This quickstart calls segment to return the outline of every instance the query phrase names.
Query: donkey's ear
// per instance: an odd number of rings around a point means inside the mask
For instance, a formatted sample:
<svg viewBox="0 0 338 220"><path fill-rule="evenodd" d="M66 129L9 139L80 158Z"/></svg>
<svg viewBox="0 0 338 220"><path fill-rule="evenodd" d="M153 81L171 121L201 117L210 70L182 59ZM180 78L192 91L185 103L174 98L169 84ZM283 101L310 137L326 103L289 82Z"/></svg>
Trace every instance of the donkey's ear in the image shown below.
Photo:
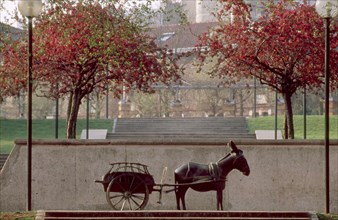
<svg viewBox="0 0 338 220"><path fill-rule="evenodd" d="M239 151L239 150L236 145L232 140L230 140L229 145L233 151L237 154Z"/></svg>

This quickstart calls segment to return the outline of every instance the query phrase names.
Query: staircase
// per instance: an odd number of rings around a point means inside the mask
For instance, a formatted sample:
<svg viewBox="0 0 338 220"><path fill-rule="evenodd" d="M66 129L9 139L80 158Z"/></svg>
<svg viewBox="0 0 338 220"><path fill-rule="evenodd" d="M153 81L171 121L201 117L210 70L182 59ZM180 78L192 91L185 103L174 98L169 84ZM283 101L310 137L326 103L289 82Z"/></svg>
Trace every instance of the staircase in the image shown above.
<svg viewBox="0 0 338 220"><path fill-rule="evenodd" d="M223 139L256 139L255 134L249 134L247 128L246 119L243 117L232 117L228 118L218 117L200 118L120 118L115 120L113 132L107 134L107 139L146 139L144 138L153 139Z"/></svg>
<svg viewBox="0 0 338 220"><path fill-rule="evenodd" d="M5 163L9 155L10 154L0 154L0 170L1 170Z"/></svg>

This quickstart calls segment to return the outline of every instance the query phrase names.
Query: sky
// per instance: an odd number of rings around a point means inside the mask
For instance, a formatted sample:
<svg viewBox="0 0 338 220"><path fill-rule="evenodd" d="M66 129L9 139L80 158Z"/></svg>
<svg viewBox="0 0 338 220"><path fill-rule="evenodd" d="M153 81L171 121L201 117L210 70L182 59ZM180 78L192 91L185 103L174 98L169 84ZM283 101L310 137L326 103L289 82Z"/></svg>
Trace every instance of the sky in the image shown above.
<svg viewBox="0 0 338 220"><path fill-rule="evenodd" d="M8 24L15 27L20 27L20 26L16 21L16 20L12 18L13 14L17 11L17 1L13 0L0 0L2 3L4 7L0 9L0 22ZM160 2L156 1L153 4L154 9L159 7L159 3ZM138 0L141 2L144 0Z"/></svg>
<svg viewBox="0 0 338 220"><path fill-rule="evenodd" d="M13 19L11 17L17 9L16 5L16 1L6 0L0 0L1 1L2 1L4 8L1 8L0 11L0 22L12 25L13 26L17 27L17 22Z"/></svg>

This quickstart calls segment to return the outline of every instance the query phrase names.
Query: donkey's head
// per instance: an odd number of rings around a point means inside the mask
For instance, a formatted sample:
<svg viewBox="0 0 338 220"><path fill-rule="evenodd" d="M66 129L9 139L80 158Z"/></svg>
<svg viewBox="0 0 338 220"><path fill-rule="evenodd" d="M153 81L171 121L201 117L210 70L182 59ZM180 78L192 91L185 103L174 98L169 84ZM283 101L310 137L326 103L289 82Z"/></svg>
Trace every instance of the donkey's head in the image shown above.
<svg viewBox="0 0 338 220"><path fill-rule="evenodd" d="M237 147L233 141L231 141L230 140L229 145L232 150L232 154L236 154L233 156L235 157L234 160L233 165L235 170L236 169L243 173L244 175L248 176L250 173L250 168L246 159L244 156L243 151L237 148Z"/></svg>

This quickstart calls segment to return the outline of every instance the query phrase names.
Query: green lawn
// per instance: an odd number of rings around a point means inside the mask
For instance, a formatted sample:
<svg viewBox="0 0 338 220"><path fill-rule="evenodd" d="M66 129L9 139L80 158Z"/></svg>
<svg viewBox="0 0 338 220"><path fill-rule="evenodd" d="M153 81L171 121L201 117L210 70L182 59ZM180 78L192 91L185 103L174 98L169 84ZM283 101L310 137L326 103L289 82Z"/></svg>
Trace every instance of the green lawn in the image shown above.
<svg viewBox="0 0 338 220"><path fill-rule="evenodd" d="M27 139L27 124L26 120L12 120L0 119L0 153L7 153L11 150L14 145L14 139ZM37 119L32 121L32 133L33 139L55 139L55 120ZM108 132L111 132L113 124L113 120L99 119L101 120L90 120L89 125L91 129L108 129ZM58 133L59 139L64 139L66 134L65 129L65 120L61 119L59 121L59 128ZM79 119L77 125L77 138L79 138L83 129L86 129L86 119Z"/></svg>
<svg viewBox="0 0 338 220"><path fill-rule="evenodd" d="M0 219L3 220L34 220L36 216L36 212L0 212Z"/></svg>
<svg viewBox="0 0 338 220"><path fill-rule="evenodd" d="M25 139L27 136L27 129L26 120L12 120L0 119L0 153L9 153L14 145L14 139ZM33 120L33 139L55 139L55 120L49 120L45 119L41 120ZM324 139L324 116L311 116L307 116L307 139ZM263 117L251 118L248 120L249 132L253 134L255 130L274 130L274 116ZM90 129L107 129L111 131L113 124L113 120L109 119L101 119L97 120L90 120ZM294 116L295 134L295 139L303 139L303 116L296 115L298 116ZM330 139L338 139L338 116L330 116ZM59 139L65 138L65 120L59 119ZM79 119L77 126L77 136L79 139L82 129L86 128L86 119ZM283 123L284 117L280 116L277 121L278 123L278 129L283 130Z"/></svg>
<svg viewBox="0 0 338 220"><path fill-rule="evenodd" d="M325 127L324 116L318 116L310 115L306 117L306 139L324 139L324 131ZM248 123L249 132L253 134L255 130L274 130L275 126L275 116L269 116L265 117L249 118ZM303 139L304 135L304 120L302 115L295 115L294 119L295 139ZM330 139L338 139L338 116L336 115L334 116L330 116ZM283 131L284 116L279 116L277 120L277 128Z"/></svg>

